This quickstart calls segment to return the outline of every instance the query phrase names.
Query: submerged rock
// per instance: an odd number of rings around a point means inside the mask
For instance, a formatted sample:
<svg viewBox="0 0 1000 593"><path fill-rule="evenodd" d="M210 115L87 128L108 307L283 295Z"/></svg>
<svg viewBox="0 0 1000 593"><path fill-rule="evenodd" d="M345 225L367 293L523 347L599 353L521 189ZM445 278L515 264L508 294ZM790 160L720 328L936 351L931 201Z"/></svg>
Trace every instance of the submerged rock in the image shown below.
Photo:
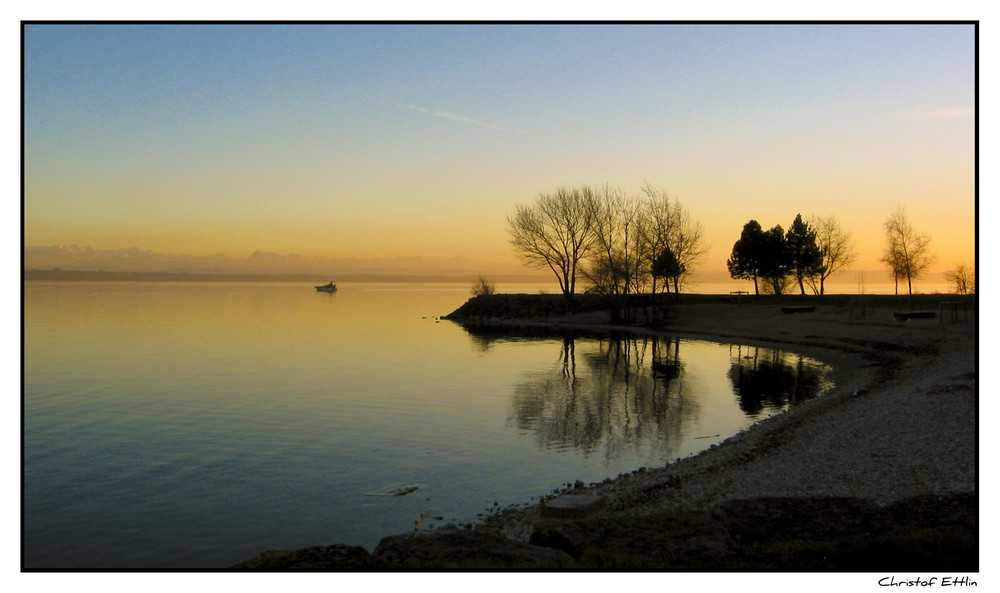
<svg viewBox="0 0 1000 593"><path fill-rule="evenodd" d="M540 513L543 518L553 518L572 519L585 517L602 510L605 506L605 500L599 496L565 494L541 503Z"/></svg>
<svg viewBox="0 0 1000 593"><path fill-rule="evenodd" d="M410 484L396 484L383 487L377 490L366 493L369 496L404 496L412 493L420 489L424 485L419 483L412 483Z"/></svg>

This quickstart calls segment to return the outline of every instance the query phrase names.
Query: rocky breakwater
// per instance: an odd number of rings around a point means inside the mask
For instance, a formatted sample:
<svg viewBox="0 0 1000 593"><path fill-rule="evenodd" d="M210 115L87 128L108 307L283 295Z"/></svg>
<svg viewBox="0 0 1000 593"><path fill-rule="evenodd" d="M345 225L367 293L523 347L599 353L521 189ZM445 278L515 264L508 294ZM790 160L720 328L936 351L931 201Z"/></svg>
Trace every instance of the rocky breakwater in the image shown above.
<svg viewBox="0 0 1000 593"><path fill-rule="evenodd" d="M595 295L577 295L571 300L562 295L496 294L477 296L469 300L455 311L442 318L465 324L486 325L530 320L534 321L554 319L602 310L607 307L606 297Z"/></svg>

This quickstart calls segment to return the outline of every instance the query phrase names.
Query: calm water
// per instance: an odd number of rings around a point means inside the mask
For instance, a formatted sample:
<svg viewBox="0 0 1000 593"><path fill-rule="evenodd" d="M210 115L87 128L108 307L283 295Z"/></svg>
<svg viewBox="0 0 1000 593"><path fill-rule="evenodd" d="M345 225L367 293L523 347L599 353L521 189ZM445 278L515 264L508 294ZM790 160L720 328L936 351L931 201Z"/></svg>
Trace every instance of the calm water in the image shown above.
<svg viewBox="0 0 1000 593"><path fill-rule="evenodd" d="M495 507L524 502L574 480L591 482L695 453L796 401L812 397L828 387L821 364L786 352L692 341L555 335L519 336L471 333L454 323L436 320L468 299L468 285L342 284L339 294L322 294L303 284L150 283L26 283L24 299L24 558L26 567L172 568L225 567L268 549L344 543L374 547L384 535L408 531L424 515L423 528L451 521L467 522ZM421 486L408 496L372 496L372 492L397 483Z"/></svg>

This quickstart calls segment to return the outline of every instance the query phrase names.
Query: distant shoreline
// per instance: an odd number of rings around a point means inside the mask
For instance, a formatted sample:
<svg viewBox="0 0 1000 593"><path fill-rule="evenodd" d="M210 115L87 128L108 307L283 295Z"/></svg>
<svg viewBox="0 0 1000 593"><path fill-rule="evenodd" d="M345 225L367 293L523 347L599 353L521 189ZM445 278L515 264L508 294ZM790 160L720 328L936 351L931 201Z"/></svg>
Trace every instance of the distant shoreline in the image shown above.
<svg viewBox="0 0 1000 593"><path fill-rule="evenodd" d="M272 282L301 283L355 282L446 283L471 285L480 274L469 272L453 272L449 271L417 273L393 272L358 272L319 274L311 272L306 273L262 272L220 272L174 271L146 272L115 270L87 270L52 268L31 268L23 270L22 279L27 282L215 282L261 283ZM488 274L489 281L501 284L552 285L542 291L548 296L558 296L558 289L551 276L524 274ZM700 295L727 296L736 289L745 287L714 282L700 290L696 283L691 292L682 292L682 299ZM846 290L848 284L831 285L825 297L845 296L899 296L885 291L874 291L859 295L856 290ZM974 295L951 295L946 292L924 290L917 291L913 296L955 296L961 298L969 298ZM817 295L786 294L779 297L761 295L752 297L759 299L774 299L817 298Z"/></svg>
<svg viewBox="0 0 1000 593"><path fill-rule="evenodd" d="M470 283L475 278L475 274L413 274L367 273L330 274L324 275L309 273L209 273L187 272L141 272L94 270L28 269L23 272L23 281L71 281L146 282L318 282L326 283L332 280L338 282L399 282ZM496 280L506 282L543 282L544 280L534 276L506 275L495 275Z"/></svg>

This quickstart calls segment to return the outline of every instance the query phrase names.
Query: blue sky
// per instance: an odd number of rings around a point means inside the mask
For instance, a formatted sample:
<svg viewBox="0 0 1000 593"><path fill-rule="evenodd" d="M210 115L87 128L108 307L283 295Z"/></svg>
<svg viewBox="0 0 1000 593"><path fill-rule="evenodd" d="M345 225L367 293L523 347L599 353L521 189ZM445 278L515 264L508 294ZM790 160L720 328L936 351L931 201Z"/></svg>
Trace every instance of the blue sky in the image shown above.
<svg viewBox="0 0 1000 593"><path fill-rule="evenodd" d="M915 225L940 241L942 267L973 258L975 42L972 26L525 25L352 25L50 26L27 26L24 51L25 246L72 243L103 248L133 247L180 253L248 253L256 249L332 256L459 255L486 260L512 259L503 222L516 206L558 186L613 184L635 193L645 180L672 193L705 227L713 248L707 266L721 267L744 222L755 217L766 227L789 224L796 214L835 214L858 239L864 268L877 267L881 222L897 204L905 205Z"/></svg>

